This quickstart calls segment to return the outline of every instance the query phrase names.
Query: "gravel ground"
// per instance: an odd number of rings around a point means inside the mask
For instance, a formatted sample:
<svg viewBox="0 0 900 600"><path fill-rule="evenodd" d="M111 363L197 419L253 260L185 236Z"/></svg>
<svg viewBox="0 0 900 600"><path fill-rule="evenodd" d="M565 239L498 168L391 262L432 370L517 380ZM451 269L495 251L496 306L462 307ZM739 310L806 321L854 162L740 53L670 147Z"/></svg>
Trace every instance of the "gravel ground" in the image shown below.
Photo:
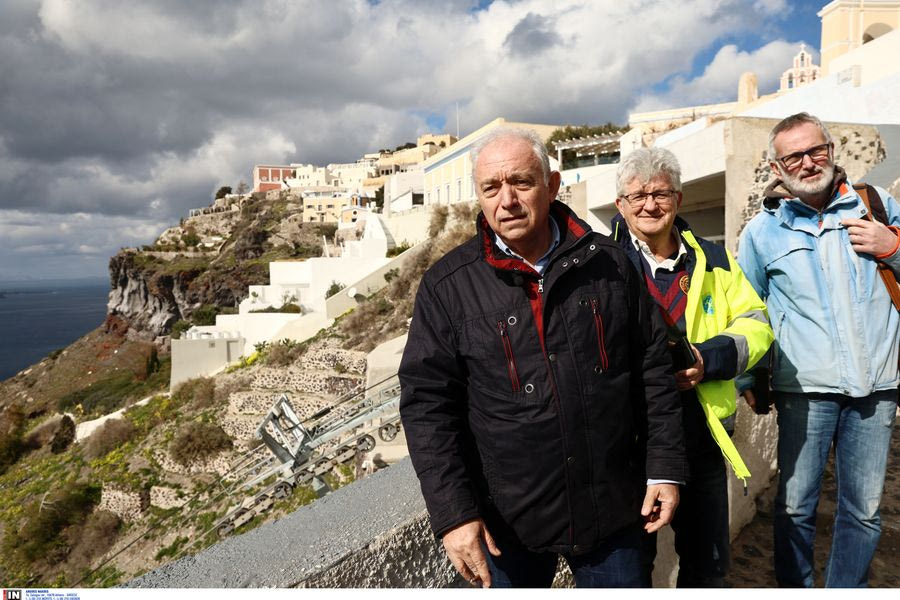
<svg viewBox="0 0 900 600"><path fill-rule="evenodd" d="M767 493L757 500L758 515L738 536L732 545L732 565L730 574L726 579L726 586L738 588L775 587L772 532L773 528L772 504L775 488L775 480ZM900 588L900 574L895 567L900 554L900 436L897 432L900 422L899 417L895 428L890 451L881 506L882 534L870 571L869 586L877 588ZM823 570L830 548L833 526L836 492L832 456L825 474L818 512L816 541L815 546L816 586L821 587L824 581Z"/></svg>

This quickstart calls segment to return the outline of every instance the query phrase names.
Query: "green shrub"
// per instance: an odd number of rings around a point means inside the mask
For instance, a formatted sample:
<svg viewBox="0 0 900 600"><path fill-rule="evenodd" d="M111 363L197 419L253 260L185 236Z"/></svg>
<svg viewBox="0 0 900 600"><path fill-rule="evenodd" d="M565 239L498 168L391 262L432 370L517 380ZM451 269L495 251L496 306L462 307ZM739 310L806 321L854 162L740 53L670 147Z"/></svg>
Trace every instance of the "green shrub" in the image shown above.
<svg viewBox="0 0 900 600"><path fill-rule="evenodd" d="M181 240L184 245L188 247L195 247L201 242L201 238L193 229L189 229L181 236Z"/></svg>
<svg viewBox="0 0 900 600"><path fill-rule="evenodd" d="M393 257L397 256L401 254L412 247L406 240L403 243L387 250L386 257Z"/></svg>
<svg viewBox="0 0 900 600"><path fill-rule="evenodd" d="M265 364L275 366L286 366L292 364L302 356L306 349L306 344L284 339L275 344L272 344L265 348L264 354Z"/></svg>
<svg viewBox="0 0 900 600"><path fill-rule="evenodd" d="M22 437L21 431L8 435L0 439L0 475L6 472L7 469L16 463L27 450L27 446Z"/></svg>
<svg viewBox="0 0 900 600"><path fill-rule="evenodd" d="M154 558L158 561L168 557L175 557L189 540L189 538L187 537L178 536L170 545L159 550Z"/></svg>
<svg viewBox="0 0 900 600"><path fill-rule="evenodd" d="M201 326L208 326L215 325L215 319L219 311L218 307L210 305L203 305L195 309L194 309L190 316L191 321L196 325Z"/></svg>
<svg viewBox="0 0 900 600"><path fill-rule="evenodd" d="M9 467L15 464L28 449L28 445L23 437L26 418L22 407L17 404L10 404L0 415L0 474L4 473Z"/></svg>
<svg viewBox="0 0 900 600"><path fill-rule="evenodd" d="M231 449L233 444L230 438L220 426L212 424L193 421L183 426L174 437L170 446L170 457L184 467L193 462L206 459L224 450Z"/></svg>
<svg viewBox="0 0 900 600"><path fill-rule="evenodd" d="M143 377L144 381L161 369L161 365L156 347L152 346L145 362L145 367Z"/></svg>
<svg viewBox="0 0 900 600"><path fill-rule="evenodd" d="M92 460L103 457L116 448L133 439L137 429L131 421L126 419L109 419L94 431L83 443L83 454L88 460Z"/></svg>
<svg viewBox="0 0 900 600"><path fill-rule="evenodd" d="M67 527L84 522L87 515L99 500L101 487L80 482L53 495L44 496L40 501L33 502L23 512L23 524L17 529L11 526L6 529L3 541L4 552L9 555L18 556L28 562L32 562L40 558L51 564L61 561L69 553L70 545L61 535Z"/></svg>
<svg viewBox="0 0 900 600"><path fill-rule="evenodd" d="M172 339L180 339L183 334L193 326L191 322L183 319L175 322L172 326L170 331L170 335Z"/></svg>
<svg viewBox="0 0 900 600"><path fill-rule="evenodd" d="M50 443L51 451L54 454L59 454L66 450L76 438L76 427L74 421L68 415L64 415L60 422L57 430Z"/></svg>
<svg viewBox="0 0 900 600"><path fill-rule="evenodd" d="M344 288L344 285L333 280L325 295L326 299L336 294Z"/></svg>
<svg viewBox="0 0 900 600"><path fill-rule="evenodd" d="M254 313L284 313L303 314L303 310L301 306L291 302L288 302L279 307L269 307L262 309L248 311Z"/></svg>
<svg viewBox="0 0 900 600"><path fill-rule="evenodd" d="M324 236L327 240L332 240L334 237L338 227L336 223L326 223L322 224L318 224L316 228L319 236Z"/></svg>

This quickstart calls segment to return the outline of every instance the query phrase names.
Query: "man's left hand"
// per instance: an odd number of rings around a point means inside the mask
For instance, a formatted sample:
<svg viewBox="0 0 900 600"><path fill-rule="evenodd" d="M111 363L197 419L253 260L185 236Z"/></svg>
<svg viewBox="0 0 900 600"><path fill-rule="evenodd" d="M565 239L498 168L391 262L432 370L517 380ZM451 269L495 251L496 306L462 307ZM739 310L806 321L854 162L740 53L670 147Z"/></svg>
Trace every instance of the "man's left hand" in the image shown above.
<svg viewBox="0 0 900 600"><path fill-rule="evenodd" d="M679 502L679 492L678 485L674 484L663 483L659 484L648 485L641 513L645 521L644 528L649 534L657 531L671 522Z"/></svg>
<svg viewBox="0 0 900 600"><path fill-rule="evenodd" d="M704 374L704 365L702 357L699 351L695 346L691 345L693 351L696 358L695 364L688 368L675 373L677 388L682 391L693 389L702 381Z"/></svg>
<svg viewBox="0 0 900 600"><path fill-rule="evenodd" d="M840 223L847 229L852 248L855 252L869 254L873 257L889 253L897 246L897 234L882 223L861 219L844 219Z"/></svg>

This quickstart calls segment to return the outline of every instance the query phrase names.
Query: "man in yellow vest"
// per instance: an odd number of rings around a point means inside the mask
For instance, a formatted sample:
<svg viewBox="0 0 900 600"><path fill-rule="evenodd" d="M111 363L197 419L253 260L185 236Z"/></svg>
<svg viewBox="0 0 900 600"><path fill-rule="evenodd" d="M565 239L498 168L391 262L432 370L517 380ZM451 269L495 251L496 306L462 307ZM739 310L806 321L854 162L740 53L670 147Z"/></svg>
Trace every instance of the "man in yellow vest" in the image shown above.
<svg viewBox="0 0 900 600"><path fill-rule="evenodd" d="M747 280L727 249L694 235L686 221L676 216L682 201L680 167L675 156L664 148L641 148L626 156L617 168L617 206L620 213L612 222L613 234L642 276L668 324L678 387L681 391L689 480L682 483L681 502L672 524L679 561L678 587L722 587L729 564L728 500L725 461L729 463L742 481L751 476L731 440L736 406L735 377L754 365L764 354L774 339L764 304ZM648 585L656 553L656 534L647 534L645 541L645 578Z"/></svg>

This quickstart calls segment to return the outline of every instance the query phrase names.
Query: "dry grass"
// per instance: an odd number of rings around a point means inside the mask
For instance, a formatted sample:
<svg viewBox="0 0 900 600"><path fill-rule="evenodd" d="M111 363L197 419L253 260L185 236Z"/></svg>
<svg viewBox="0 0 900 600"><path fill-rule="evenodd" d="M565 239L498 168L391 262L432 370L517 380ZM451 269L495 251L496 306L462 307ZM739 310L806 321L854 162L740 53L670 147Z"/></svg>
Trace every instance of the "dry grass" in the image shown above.
<svg viewBox="0 0 900 600"><path fill-rule="evenodd" d="M175 436L170 445L170 456L179 464L186 466L193 462L207 459L224 450L231 449L233 444L231 439L220 426L208 423L193 421L182 427Z"/></svg>
<svg viewBox="0 0 900 600"><path fill-rule="evenodd" d="M247 376L221 376L216 378L216 382L214 396L216 406L222 406L228 403L229 398L232 393L249 389L253 378Z"/></svg>
<svg viewBox="0 0 900 600"><path fill-rule="evenodd" d="M93 432L84 442L83 454L87 459L91 460L103 457L116 448L133 439L136 429L130 420L124 419L110 419Z"/></svg>
<svg viewBox="0 0 900 600"><path fill-rule="evenodd" d="M176 387L172 394L172 398L179 404L185 406L197 409L207 408L214 405L216 399L215 392L215 380L205 377L199 377L187 380Z"/></svg>
<svg viewBox="0 0 900 600"><path fill-rule="evenodd" d="M412 315L416 292L423 273L448 252L466 241L474 235L474 221L479 209L476 204L460 204L452 206L452 216L444 205L433 212L429 228L431 238L416 256L406 263L401 271L391 279L387 288L363 302L341 322L340 329L348 338L344 348L365 351L369 351L381 343L405 332L408 320Z"/></svg>
<svg viewBox="0 0 900 600"><path fill-rule="evenodd" d="M70 548L65 567L65 572L69 581L76 581L91 565L96 558L100 557L110 549L118 536L122 523L119 517L113 513L105 510L92 512L81 527L73 527L66 531Z"/></svg>

